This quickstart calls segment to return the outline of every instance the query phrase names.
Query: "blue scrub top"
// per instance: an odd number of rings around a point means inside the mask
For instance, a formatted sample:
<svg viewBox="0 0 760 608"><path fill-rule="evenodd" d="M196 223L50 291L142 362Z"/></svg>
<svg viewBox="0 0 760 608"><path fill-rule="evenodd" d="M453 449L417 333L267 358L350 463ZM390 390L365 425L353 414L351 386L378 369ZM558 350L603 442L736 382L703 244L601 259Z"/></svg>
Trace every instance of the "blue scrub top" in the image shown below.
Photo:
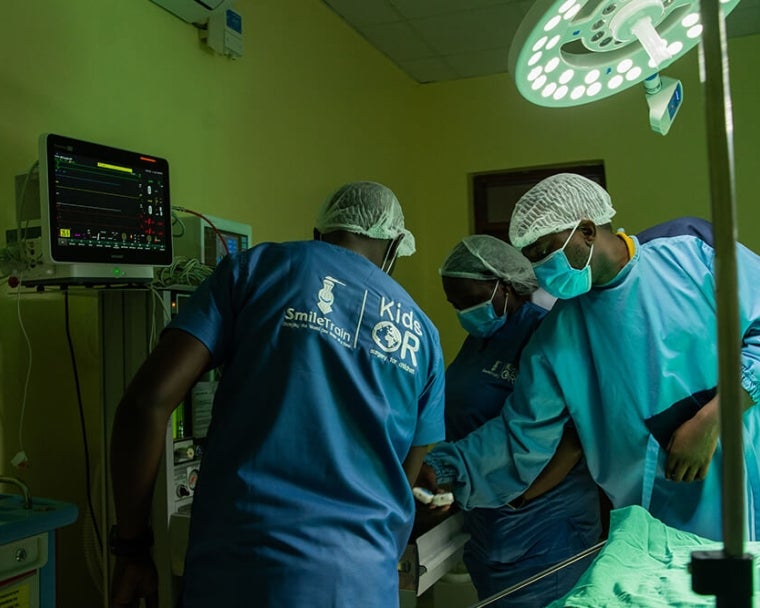
<svg viewBox="0 0 760 608"><path fill-rule="evenodd" d="M531 302L526 302L513 313L509 315L504 325L493 335L486 338L467 336L459 352L446 370L446 404L445 409L446 437L447 441L457 441L500 413L506 398L511 393L518 374L520 354L547 311Z"/></svg>
<svg viewBox="0 0 760 608"><path fill-rule="evenodd" d="M185 569L185 606L261 605L330 607L393 606L398 600L397 562L407 542L413 521L414 502L402 465L411 447L430 444L443 439L443 364L437 329L400 285L365 258L346 249L323 242L313 241L262 245L225 259L169 326L192 334L209 348L213 365L224 368L217 392L192 510L190 540Z"/></svg>
<svg viewBox="0 0 760 608"><path fill-rule="evenodd" d="M596 286L585 295L558 303L547 316L524 352L520 377L500 416L460 442L439 445L427 458L442 481L454 480L457 499L470 507L502 504L521 494L551 458L567 420L574 420L591 474L617 507L641 504L664 523L715 540L722 539L720 492L722 450L719 444L705 481L679 484L665 479L666 450L661 443L683 420L684 412L691 415L713 395L717 384L717 364L714 253L711 224L693 217L658 225L633 238L636 250L631 260L609 284ZM756 404L760 399L760 257L737 243L739 320L741 333L742 386ZM760 519L760 459L756 449L760 435L760 409L754 406L744 413L747 517L747 538L755 540Z"/></svg>

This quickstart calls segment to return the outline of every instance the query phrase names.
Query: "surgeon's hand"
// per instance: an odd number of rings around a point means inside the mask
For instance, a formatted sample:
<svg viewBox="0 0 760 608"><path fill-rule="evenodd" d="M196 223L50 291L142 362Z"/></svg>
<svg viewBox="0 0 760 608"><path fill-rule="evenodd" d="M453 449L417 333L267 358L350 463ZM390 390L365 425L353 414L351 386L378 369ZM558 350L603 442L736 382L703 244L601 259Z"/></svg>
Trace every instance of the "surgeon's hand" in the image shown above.
<svg viewBox="0 0 760 608"><path fill-rule="evenodd" d="M717 395L697 412L695 416L684 423L674 432L668 446L668 457L666 465L666 474L668 479L678 482L683 481L688 482L705 479L713 456L716 449L719 436L719 414L718 409L719 399Z"/></svg>
<svg viewBox="0 0 760 608"><path fill-rule="evenodd" d="M426 489L435 494L440 494L449 491L437 485L436 475L434 469L428 464L423 462L414 486L421 487ZM439 506L432 503L427 505L423 505L417 501L417 505L418 509L423 508L430 510L438 510L442 512L448 511L452 505L443 505Z"/></svg>
<svg viewBox="0 0 760 608"><path fill-rule="evenodd" d="M158 577L156 567L150 555L145 555L138 557L117 557L112 578L111 593L111 608L138 608L140 598L144 598L146 608L158 608Z"/></svg>
<svg viewBox="0 0 760 608"><path fill-rule="evenodd" d="M416 486L425 488L434 493L438 493L439 489L437 483L435 471L431 466L424 462L423 462L414 485Z"/></svg>

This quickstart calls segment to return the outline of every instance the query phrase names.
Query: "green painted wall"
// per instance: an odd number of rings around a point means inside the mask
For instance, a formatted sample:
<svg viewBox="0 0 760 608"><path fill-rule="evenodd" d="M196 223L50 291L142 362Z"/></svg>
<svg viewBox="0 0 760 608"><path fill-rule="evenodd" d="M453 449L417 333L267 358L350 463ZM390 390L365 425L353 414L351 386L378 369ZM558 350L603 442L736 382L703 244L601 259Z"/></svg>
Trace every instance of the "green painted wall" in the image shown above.
<svg viewBox="0 0 760 608"><path fill-rule="evenodd" d="M417 204L421 205L427 215L424 227L435 232L437 238L424 238L431 246L420 255L426 257L415 285L426 308L441 330L444 350L451 358L464 335L443 296L435 270L453 244L472 229L469 186L471 173L562 164L601 159L605 163L607 184L618 212L613 223L633 233L658 222L683 215L710 217L710 208L705 109L698 68L698 52L696 48L662 73L682 80L685 100L668 136L660 136L649 129L647 106L642 87L636 86L594 104L554 110L531 104L522 98L507 75L427 85L420 88L420 104L427 135L418 142ZM760 240L756 228L760 223L760 210L755 202L760 183L760 122L756 116L760 105L760 80L754 75L760 51L760 35L730 40L729 50L735 135L736 192L740 239L759 252Z"/></svg>
<svg viewBox="0 0 760 608"><path fill-rule="evenodd" d="M420 86L414 83L317 0L237 0L244 22L245 56L237 62L208 53L194 28L146 0L5 1L0 75L0 231L15 223L13 178L37 159L37 135L49 131L169 158L173 201L195 210L251 223L255 241L309 238L315 207L337 184L356 179L376 179L396 190L418 242L418 255L401 261L395 274L439 325L447 358L453 355L463 335L441 291L436 269L451 246L471 230L469 176L475 172L603 159L620 224L632 233L657 221L684 214L709 215L706 137L695 50L665 72L685 83L685 103L671 133L664 138L649 131L645 103L638 86L596 105L549 111L520 99L507 75ZM32 465L23 475L36 494L76 502L85 513L83 450L60 293L22 295L20 307L34 351L23 438ZM759 130L760 85L755 74L760 36L730 41L740 237L760 251L754 195L760 183ZM19 301L14 290L0 288L0 473L13 473L9 460L18 449L18 429L27 363L26 344L17 319ZM96 296L79 294L71 297L71 330L78 361L93 463L99 462L100 386ZM60 533L61 605L97 605L97 590L88 572L89 527L81 521Z"/></svg>
<svg viewBox="0 0 760 608"><path fill-rule="evenodd" d="M339 184L356 179L374 179L390 185L402 200L410 198L415 174L407 141L419 139L414 110L417 86L317 0L239 0L237 8L244 18L245 56L236 62L209 52L199 40L198 31L148 0L9 1L3 3L6 30L0 45L4 61L0 62L0 230L15 225L13 178L37 160L37 137L47 131L166 157L170 160L173 202L206 213L251 223L256 241L310 238L316 206ZM62 295L23 295L19 304L33 347L33 363L24 428L24 443L31 465L22 475L35 494L76 502L83 516L86 511L83 450L70 360L65 336ZM14 473L9 461L19 448L18 429L27 361L25 341L18 326L16 293L4 287L0 293L0 406L1 428L0 473ZM96 297L71 294L72 334L82 379L84 405L93 460L92 475L97 480L100 455L99 340ZM92 527L81 522L61 531L61 597L63 606L97 606L97 591L88 572Z"/></svg>

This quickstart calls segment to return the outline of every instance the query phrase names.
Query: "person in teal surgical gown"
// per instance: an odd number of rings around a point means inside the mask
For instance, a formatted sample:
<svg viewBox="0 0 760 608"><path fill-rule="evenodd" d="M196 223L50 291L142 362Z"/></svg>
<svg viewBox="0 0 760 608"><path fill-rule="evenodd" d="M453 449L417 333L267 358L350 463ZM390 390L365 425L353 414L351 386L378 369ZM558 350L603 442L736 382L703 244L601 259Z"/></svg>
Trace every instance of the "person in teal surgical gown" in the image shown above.
<svg viewBox="0 0 760 608"><path fill-rule="evenodd" d="M446 371L446 436L449 441L459 440L499 413L519 374L521 353L546 313L545 309L530 301L538 286L531 264L518 250L500 239L487 235L473 235L464 238L451 251L440 268L444 291L468 336ZM475 508L463 512L465 529L471 536L464 549L464 561L481 601L586 549L598 541L601 533L599 493L585 466L575 432L568 428L550 465L544 472L542 481L534 485L522 498L520 506L508 505L496 508ZM492 606L515 608L542 608L568 591L591 561L581 560L575 564L512 593ZM525 499L541 491L541 483L547 491L536 498Z"/></svg>
<svg viewBox="0 0 760 608"><path fill-rule="evenodd" d="M437 329L405 290L389 276L397 256L412 255L415 241L405 226L400 204L391 190L376 182L354 182L341 187L324 203L317 216L313 241L263 243L224 259L165 330L158 345L132 381L117 409L112 438L112 472L117 519L112 549L117 555L112 588L112 606L132 606L138 596L155 601L156 577L150 556L148 523L150 498L171 412L205 370L222 367L192 506L189 543L184 570L184 608L232 607L389 608L399 603L397 566L413 525L414 503L411 487L428 446L444 438L443 398L444 368Z"/></svg>
<svg viewBox="0 0 760 608"><path fill-rule="evenodd" d="M611 220L615 212L609 194L595 182L574 174L557 174L538 183L517 202L510 223L510 241L531 260L540 286L559 299L524 350L518 382L499 415L460 441L441 444L427 456L421 477L429 488L451 482L456 499L466 508L501 505L520 495L551 458L569 419L575 424L591 475L617 507L640 505L665 524L715 540L721 540L721 448L718 429L719 406L716 334L715 254L711 224L693 217L661 223L634 236L612 231ZM745 499L747 539L757 539L760 520L760 408L755 407L760 397L760 257L737 242L738 296L741 353L741 383L745 409L743 419L746 474Z"/></svg>

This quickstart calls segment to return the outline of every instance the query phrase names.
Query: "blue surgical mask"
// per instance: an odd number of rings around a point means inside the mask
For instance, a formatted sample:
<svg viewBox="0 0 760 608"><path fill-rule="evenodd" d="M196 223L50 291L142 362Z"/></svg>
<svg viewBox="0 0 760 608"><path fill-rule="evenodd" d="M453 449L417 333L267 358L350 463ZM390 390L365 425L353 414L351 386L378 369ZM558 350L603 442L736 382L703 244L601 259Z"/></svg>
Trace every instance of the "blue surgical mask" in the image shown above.
<svg viewBox="0 0 760 608"><path fill-rule="evenodd" d="M571 265L564 251L570 239L580 223L578 222L561 248L549 255L538 263L532 265L539 285L550 294L560 299L570 299L588 292L592 285L592 274L590 264L591 257L593 250L593 243L591 246L588 260L583 268L577 269Z"/></svg>
<svg viewBox="0 0 760 608"><path fill-rule="evenodd" d="M482 338L491 336L505 324L506 320L507 297L505 297L504 310L502 316L497 316L492 302L498 288L499 283L498 281L491 296L488 300L466 309L457 311L457 315L460 323L467 333L473 336Z"/></svg>

